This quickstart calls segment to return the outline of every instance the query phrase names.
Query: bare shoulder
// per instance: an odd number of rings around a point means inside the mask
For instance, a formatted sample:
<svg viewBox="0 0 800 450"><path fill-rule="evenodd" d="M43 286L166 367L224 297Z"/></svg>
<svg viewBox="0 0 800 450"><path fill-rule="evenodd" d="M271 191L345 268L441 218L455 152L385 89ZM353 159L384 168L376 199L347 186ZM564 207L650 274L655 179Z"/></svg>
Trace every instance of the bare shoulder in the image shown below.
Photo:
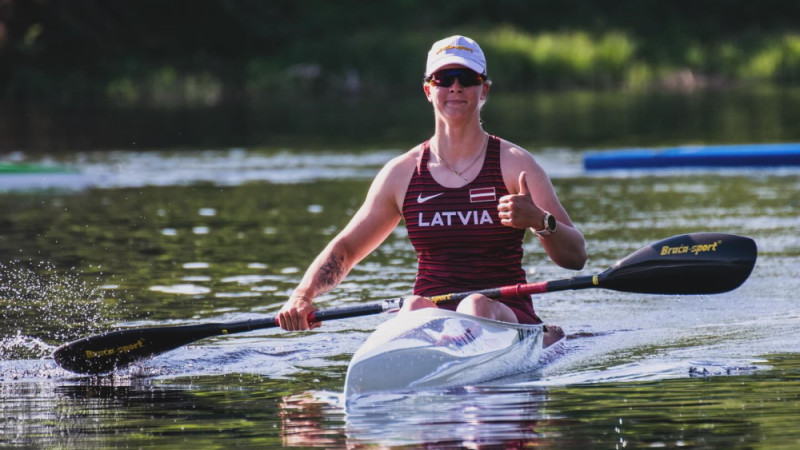
<svg viewBox="0 0 800 450"><path fill-rule="evenodd" d="M422 153L421 145L417 145L409 150L393 158L385 165L385 169L394 172L412 171L419 163L421 159Z"/></svg>
<svg viewBox="0 0 800 450"><path fill-rule="evenodd" d="M508 156L515 157L528 157L532 158L532 155L527 150L520 146L514 143L507 140L500 138L501 147L500 145L501 152Z"/></svg>
<svg viewBox="0 0 800 450"><path fill-rule="evenodd" d="M385 182L397 183L401 185L407 184L411 177L414 170L417 166L421 158L421 146L419 145L395 157L386 163L379 173L377 178Z"/></svg>
<svg viewBox="0 0 800 450"><path fill-rule="evenodd" d="M510 192L515 193L519 191L518 181L520 172L524 171L529 174L528 181L529 184L535 184L537 180L546 181L549 185L549 179L544 170L529 151L522 147L507 140L501 139L501 168L504 180Z"/></svg>
<svg viewBox="0 0 800 450"><path fill-rule="evenodd" d="M399 210L401 209L408 185L415 169L421 158L421 146L419 145L395 157L386 163L375 178L372 185L369 196L375 198L383 198L390 201Z"/></svg>

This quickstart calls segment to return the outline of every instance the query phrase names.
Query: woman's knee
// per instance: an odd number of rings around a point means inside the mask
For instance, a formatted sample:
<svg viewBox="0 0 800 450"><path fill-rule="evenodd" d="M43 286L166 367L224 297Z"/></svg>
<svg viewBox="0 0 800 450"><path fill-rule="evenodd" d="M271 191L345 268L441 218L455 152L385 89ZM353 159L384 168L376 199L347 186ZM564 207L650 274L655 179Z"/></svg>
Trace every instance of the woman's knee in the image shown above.
<svg viewBox="0 0 800 450"><path fill-rule="evenodd" d="M480 294L473 294L466 297L460 301L456 311L460 312L485 317L490 317L489 313L491 312L491 304L492 300Z"/></svg>
<svg viewBox="0 0 800 450"><path fill-rule="evenodd" d="M417 295L411 295L403 300L403 305L400 311L411 311L425 308L436 307L435 303L430 300L429 298Z"/></svg>
<svg viewBox="0 0 800 450"><path fill-rule="evenodd" d="M464 313L492 319L514 323L519 321L516 316L510 308L501 302L491 299L480 294L472 294L461 301L456 311Z"/></svg>

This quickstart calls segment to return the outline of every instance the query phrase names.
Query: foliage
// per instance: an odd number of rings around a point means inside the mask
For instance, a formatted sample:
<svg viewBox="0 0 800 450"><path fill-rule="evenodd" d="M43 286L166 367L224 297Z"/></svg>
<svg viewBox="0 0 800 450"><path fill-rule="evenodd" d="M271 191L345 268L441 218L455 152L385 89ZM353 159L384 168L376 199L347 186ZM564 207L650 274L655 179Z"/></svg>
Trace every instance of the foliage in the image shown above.
<svg viewBox="0 0 800 450"><path fill-rule="evenodd" d="M793 17L800 17L800 2L767 0L756 3L744 0L687 2L666 2L654 0L620 0L616 1L570 0L559 2L507 0L467 0L442 8L420 0L400 0L389 2L330 1L188 0L167 2L148 0L133 2L43 0L34 2L5 2L0 8L0 99L75 104L107 103L199 106L265 99L275 96L341 96L386 94L397 88L419 83L427 48L434 40L455 32L475 37L486 49L493 78L519 89L548 89L571 86L641 88L654 86L691 87L751 80L794 82L800 78L800 39Z"/></svg>

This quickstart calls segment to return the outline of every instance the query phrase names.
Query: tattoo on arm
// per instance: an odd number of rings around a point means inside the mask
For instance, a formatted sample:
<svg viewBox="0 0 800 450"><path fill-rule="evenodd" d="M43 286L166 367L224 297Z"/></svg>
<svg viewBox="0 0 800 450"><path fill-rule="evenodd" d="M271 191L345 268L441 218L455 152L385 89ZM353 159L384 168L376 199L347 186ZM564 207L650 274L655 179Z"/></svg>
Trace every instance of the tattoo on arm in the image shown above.
<svg viewBox="0 0 800 450"><path fill-rule="evenodd" d="M329 289L335 287L345 275L345 269L343 265L344 260L344 256L332 253L324 264L323 263L319 270L320 274L319 282L322 289Z"/></svg>

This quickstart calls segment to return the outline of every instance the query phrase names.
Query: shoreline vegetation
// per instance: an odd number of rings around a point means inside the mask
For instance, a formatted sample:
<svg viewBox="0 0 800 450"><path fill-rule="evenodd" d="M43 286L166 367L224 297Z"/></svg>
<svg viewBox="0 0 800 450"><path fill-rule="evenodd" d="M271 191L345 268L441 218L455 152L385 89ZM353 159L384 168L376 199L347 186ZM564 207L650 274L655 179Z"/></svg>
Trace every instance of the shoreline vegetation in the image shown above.
<svg viewBox="0 0 800 450"><path fill-rule="evenodd" d="M615 6L599 6L588 0L572 0L559 8L539 2L519 2L508 0L466 2L474 8L456 7L444 18L423 1L410 0L376 5L353 2L222 1L178 2L80 2L77 6L67 1L11 2L0 10L0 102L10 104L146 106L157 107L204 107L243 103L265 103L274 98L350 98L390 96L419 84L429 43L445 35L459 33L475 37L489 57L489 75L495 82L519 91L582 89L690 91L755 83L795 84L800 80L800 33L790 19L800 14L797 2L764 1L756 5L743 1L674 5L648 0L610 2ZM451 23L465 23L469 26L453 27Z"/></svg>

